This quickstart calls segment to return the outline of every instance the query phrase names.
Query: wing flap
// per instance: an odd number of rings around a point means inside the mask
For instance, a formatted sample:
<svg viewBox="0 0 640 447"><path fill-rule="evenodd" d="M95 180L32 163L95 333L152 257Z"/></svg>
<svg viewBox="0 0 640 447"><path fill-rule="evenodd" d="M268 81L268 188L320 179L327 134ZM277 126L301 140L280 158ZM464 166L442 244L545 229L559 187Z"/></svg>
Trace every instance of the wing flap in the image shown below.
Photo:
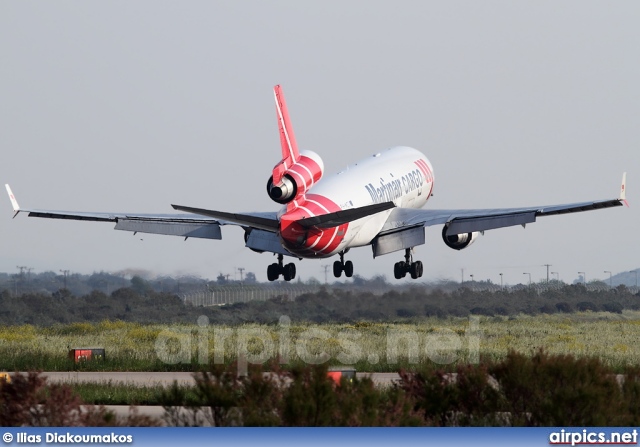
<svg viewBox="0 0 640 447"><path fill-rule="evenodd" d="M261 230L252 230L247 238L245 246L253 250L260 252L268 252L290 256L294 256L283 247L277 235L272 232Z"/></svg>
<svg viewBox="0 0 640 447"><path fill-rule="evenodd" d="M455 218L447 225L446 236L451 235L481 231L531 223L535 222L537 213L533 212L509 214L481 217Z"/></svg>
<svg viewBox="0 0 640 447"><path fill-rule="evenodd" d="M425 231L423 226L416 226L401 230L378 236L373 240L372 245L373 254L374 258L382 255L405 249L414 247L425 243Z"/></svg>
<svg viewBox="0 0 640 447"><path fill-rule="evenodd" d="M187 238L195 238L214 239L218 240L222 239L220 225L214 222L202 222L192 221L194 222L178 221L170 222L153 219L118 219L115 228L117 230L154 234L179 236Z"/></svg>

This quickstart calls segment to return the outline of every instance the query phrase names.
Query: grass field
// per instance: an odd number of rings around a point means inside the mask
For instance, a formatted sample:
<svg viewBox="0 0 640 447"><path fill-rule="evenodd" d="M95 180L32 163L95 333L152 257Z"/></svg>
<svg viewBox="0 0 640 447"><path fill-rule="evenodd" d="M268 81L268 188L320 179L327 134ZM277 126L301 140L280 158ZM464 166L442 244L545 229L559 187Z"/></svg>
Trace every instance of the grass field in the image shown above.
<svg viewBox="0 0 640 447"><path fill-rule="evenodd" d="M70 385L74 393L78 395L84 403L99 405L162 405L167 402L162 397L167 395L167 390L163 385L147 386L140 386L133 384L109 383L78 383ZM190 393L191 387L181 386L185 393Z"/></svg>
<svg viewBox="0 0 640 447"><path fill-rule="evenodd" d="M0 371L28 370L60 371L69 370L158 371L196 370L213 361L229 363L237 359L239 354L253 364L272 359L288 359L288 363L321 363L327 360L330 365L351 364L361 371L397 371L400 367L414 369L434 361L443 366L474 362L479 358L502 359L510 349L527 354L543 349L549 353L600 357L605 364L618 368L627 365L640 365L640 311L625 311L621 314L591 312L534 316L427 319L403 323L303 324L260 325L248 324L237 326L179 325L144 325L115 321L105 321L97 324L79 323L42 328L26 325L0 327ZM105 347L106 361L76 365L66 357L68 350L75 347Z"/></svg>

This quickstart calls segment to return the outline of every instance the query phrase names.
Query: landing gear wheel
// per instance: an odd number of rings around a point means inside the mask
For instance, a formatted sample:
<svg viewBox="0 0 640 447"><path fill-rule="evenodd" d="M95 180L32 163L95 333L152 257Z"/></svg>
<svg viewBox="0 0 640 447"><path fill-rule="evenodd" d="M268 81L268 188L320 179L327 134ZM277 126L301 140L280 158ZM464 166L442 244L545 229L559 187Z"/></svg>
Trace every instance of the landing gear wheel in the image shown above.
<svg viewBox="0 0 640 447"><path fill-rule="evenodd" d="M418 263L416 262L412 262L411 265L411 279L418 279Z"/></svg>
<svg viewBox="0 0 640 447"><path fill-rule="evenodd" d="M423 266L421 261L417 261L412 263L411 264L410 271L412 279L416 279L422 276L423 270Z"/></svg>
<svg viewBox="0 0 640 447"><path fill-rule="evenodd" d="M267 277L269 281L273 281L278 279L279 275L279 265L275 263L268 265L267 272Z"/></svg>
<svg viewBox="0 0 640 447"><path fill-rule="evenodd" d="M283 264L283 255L279 253L278 258L278 263L274 263L269 265L267 269L267 277L269 281L274 281L278 279L281 274L285 280L285 281L289 281L295 278L296 274L296 267L294 263L290 263L285 266Z"/></svg>
<svg viewBox="0 0 640 447"><path fill-rule="evenodd" d="M290 263L289 266L291 273L291 278L294 279L295 279L296 275L296 265L292 263Z"/></svg>
<svg viewBox="0 0 640 447"><path fill-rule="evenodd" d="M353 276L353 265L352 261L346 261L344 264L343 271L344 269L345 276L350 278L351 277Z"/></svg>
<svg viewBox="0 0 640 447"><path fill-rule="evenodd" d="M405 277L406 273L405 263L402 261L395 263L394 268L394 276L396 279L400 279Z"/></svg>
<svg viewBox="0 0 640 447"><path fill-rule="evenodd" d="M354 267L352 261L344 261L344 256L347 250L339 252L340 260L334 261L333 268L334 277L339 278L344 271L345 276L349 278L353 276Z"/></svg>
<svg viewBox="0 0 640 447"><path fill-rule="evenodd" d="M333 265L333 273L336 278L338 278L341 276L343 268L341 261L335 261Z"/></svg>
<svg viewBox="0 0 640 447"><path fill-rule="evenodd" d="M290 281L295 278L296 273L296 269L295 264L291 263L288 263L283 269L283 277L285 281Z"/></svg>
<svg viewBox="0 0 640 447"><path fill-rule="evenodd" d="M417 261L413 262L412 250L413 249L409 248L405 250L405 261L400 261L394 264L394 276L397 280L405 277L408 272L411 276L414 280L423 276L423 264L421 261Z"/></svg>

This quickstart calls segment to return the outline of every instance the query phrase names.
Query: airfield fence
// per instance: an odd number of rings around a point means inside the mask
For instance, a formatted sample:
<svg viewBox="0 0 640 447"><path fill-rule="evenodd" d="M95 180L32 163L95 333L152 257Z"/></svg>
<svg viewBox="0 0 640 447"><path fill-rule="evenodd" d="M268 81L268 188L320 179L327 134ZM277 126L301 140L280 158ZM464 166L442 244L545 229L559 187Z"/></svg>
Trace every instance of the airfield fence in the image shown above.
<svg viewBox="0 0 640 447"><path fill-rule="evenodd" d="M257 285L231 286L207 286L203 288L183 292L178 295L185 304L196 306L220 306L253 301L264 301L278 298L291 301L305 294L312 294L317 293L324 287L330 294L333 288L329 286L296 284L268 285L255 284ZM551 283L535 283L530 285L505 286L502 290L507 293L530 289L540 294L549 290L560 289L567 284L550 282ZM485 292L496 293L501 291L500 285L481 282L469 282L462 286L476 292ZM392 286L386 287L357 287L351 286L350 291L380 295L391 290L400 290ZM591 284L587 283L585 287L588 292L609 290L609 286L598 283ZM446 292L452 292L461 286L442 288L431 286L427 286L423 284L416 287L425 287L429 289L439 289ZM640 293L640 287L627 287L631 293Z"/></svg>
<svg viewBox="0 0 640 447"><path fill-rule="evenodd" d="M179 295L183 302L195 306L219 306L244 302L255 301L264 301L280 297L285 300L292 300L306 293L315 293L320 290L320 286L313 286L295 285L297 286L285 287L243 286L209 288L183 293Z"/></svg>

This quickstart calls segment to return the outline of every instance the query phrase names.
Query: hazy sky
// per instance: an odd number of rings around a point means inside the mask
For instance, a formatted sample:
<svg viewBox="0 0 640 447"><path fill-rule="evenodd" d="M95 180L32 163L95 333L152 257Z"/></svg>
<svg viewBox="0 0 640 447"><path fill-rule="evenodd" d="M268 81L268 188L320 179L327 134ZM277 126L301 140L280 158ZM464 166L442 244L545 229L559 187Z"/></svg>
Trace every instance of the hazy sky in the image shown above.
<svg viewBox="0 0 640 447"><path fill-rule="evenodd" d="M415 252L425 265L424 279L459 278L461 269L477 278L517 283L546 276L546 262L567 282L586 270L588 279L608 277L603 270L617 272L640 268L640 3L633 1L480 1L304 1L174 1L46 2L1 0L0 9L0 184L10 183L22 207L86 211L171 212L170 203L237 212L278 210L264 189L280 151L272 87L282 83L299 146L320 153L328 173L393 145L409 145L423 151L433 164L436 182L429 208L483 208L556 204L617 197L622 172L627 170L629 207L544 218L528 226L489 231L469 248L458 252L445 247L438 227L426 229L427 242ZM9 199L4 197L0 231L0 271L15 272L18 264L38 271L68 269L74 272L115 271L131 267L169 274L189 272L212 278L242 266L265 281L267 265L276 258L245 249L242 229L224 226L222 242L114 231L113 224L37 219L21 214L13 221ZM402 258L401 251L373 260L370 247L350 251L356 274L393 276L393 264ZM299 277L324 279L323 266L333 260L297 262Z"/></svg>

